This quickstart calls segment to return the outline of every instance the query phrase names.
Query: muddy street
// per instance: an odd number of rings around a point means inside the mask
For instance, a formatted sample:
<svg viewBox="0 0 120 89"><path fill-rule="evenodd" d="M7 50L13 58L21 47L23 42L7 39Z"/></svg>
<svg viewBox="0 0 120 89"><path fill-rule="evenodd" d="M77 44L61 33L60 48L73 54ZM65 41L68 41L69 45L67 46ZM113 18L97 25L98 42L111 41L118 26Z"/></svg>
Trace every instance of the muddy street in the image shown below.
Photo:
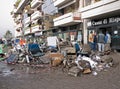
<svg viewBox="0 0 120 89"><path fill-rule="evenodd" d="M4 62L0 62L0 89L119 89L120 87L120 64L119 66L120 58L119 60L120 54L118 53L112 53L111 55L114 59L115 65L112 67L106 70L99 72L98 71L98 75L88 74L83 75L76 77L74 77L62 72L61 70L62 69L58 67L52 68L50 68L49 65L42 65L38 67L31 66L24 64L9 65Z"/></svg>

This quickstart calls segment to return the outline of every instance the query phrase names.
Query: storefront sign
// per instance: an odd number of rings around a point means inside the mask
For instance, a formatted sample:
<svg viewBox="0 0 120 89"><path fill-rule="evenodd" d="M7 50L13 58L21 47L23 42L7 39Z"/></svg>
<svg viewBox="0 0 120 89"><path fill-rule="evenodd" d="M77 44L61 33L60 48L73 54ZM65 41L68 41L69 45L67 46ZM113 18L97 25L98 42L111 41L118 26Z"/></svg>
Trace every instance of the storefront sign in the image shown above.
<svg viewBox="0 0 120 89"><path fill-rule="evenodd" d="M113 23L117 23L120 22L120 17L110 17L112 18L108 18L100 20L93 20L88 22L87 25L88 26L94 26L107 24Z"/></svg>

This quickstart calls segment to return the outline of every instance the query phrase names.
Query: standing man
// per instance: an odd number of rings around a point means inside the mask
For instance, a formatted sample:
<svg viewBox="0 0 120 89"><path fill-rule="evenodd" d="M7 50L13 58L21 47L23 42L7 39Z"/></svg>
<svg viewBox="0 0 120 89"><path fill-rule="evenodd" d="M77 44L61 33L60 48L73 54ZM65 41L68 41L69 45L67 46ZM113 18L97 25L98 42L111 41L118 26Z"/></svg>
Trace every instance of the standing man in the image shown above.
<svg viewBox="0 0 120 89"><path fill-rule="evenodd" d="M100 52L104 52L104 48L105 40L105 36L102 32L101 30L98 35L98 51Z"/></svg>
<svg viewBox="0 0 120 89"><path fill-rule="evenodd" d="M93 51L96 51L97 49L97 34L98 33L94 32L93 43Z"/></svg>
<svg viewBox="0 0 120 89"><path fill-rule="evenodd" d="M107 30L105 37L105 51L110 51L111 50L110 46L111 42L111 36Z"/></svg>
<svg viewBox="0 0 120 89"><path fill-rule="evenodd" d="M93 45L94 35L92 31L91 31L89 35L89 44L92 51L93 49Z"/></svg>

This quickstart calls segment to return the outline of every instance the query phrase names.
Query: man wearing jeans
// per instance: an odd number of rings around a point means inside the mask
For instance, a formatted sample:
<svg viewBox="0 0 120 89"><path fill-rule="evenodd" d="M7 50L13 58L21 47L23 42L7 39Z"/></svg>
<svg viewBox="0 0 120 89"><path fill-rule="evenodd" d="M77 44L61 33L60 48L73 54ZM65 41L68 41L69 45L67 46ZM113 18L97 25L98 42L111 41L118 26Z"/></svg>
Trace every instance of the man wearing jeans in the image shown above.
<svg viewBox="0 0 120 89"><path fill-rule="evenodd" d="M104 48L105 40L105 36L102 32L101 30L100 33L98 35L98 51L100 52L104 52Z"/></svg>
<svg viewBox="0 0 120 89"><path fill-rule="evenodd" d="M94 35L92 31L91 31L89 35L89 40L88 38L89 42L89 44L92 51L93 49L93 41Z"/></svg>

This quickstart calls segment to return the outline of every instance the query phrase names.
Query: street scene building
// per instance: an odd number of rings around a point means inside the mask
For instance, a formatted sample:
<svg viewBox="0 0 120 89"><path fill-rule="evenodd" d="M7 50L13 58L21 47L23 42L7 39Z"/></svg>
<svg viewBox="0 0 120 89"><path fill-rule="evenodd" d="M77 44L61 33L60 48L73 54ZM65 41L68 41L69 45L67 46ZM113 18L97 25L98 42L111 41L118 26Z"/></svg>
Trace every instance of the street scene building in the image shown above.
<svg viewBox="0 0 120 89"><path fill-rule="evenodd" d="M117 35L119 35L119 13L118 13L120 8L119 7L119 0L118 1L114 0L107 0L109 1L103 0L66 0L61 1L59 0L52 0L38 1L40 0L33 1L25 0L21 1L21 2L19 0L15 2L17 3L19 1L20 3L19 3L18 7L14 10L17 15L14 16L16 24L16 32L17 36L20 36L21 33L24 33L24 36L29 37L36 35L43 35L43 33L49 32L49 34L51 34L56 35L65 40L67 39L65 38L71 38L68 40L73 41L77 41L75 40L82 41L84 45L88 43L88 36L90 31L92 30L97 32L98 33L101 29L104 34L107 30L112 36L112 40L111 47L114 49L119 49L119 41L116 44L115 41L119 40L119 36L118 38L114 37ZM45 21L45 17L50 17L51 19L51 21ZM48 25L51 25L51 27L48 27ZM48 24L47 25L47 26L44 25ZM44 16L44 20L43 18Z"/></svg>
<svg viewBox="0 0 120 89"><path fill-rule="evenodd" d="M12 33L8 30L2 38L0 38L0 89L120 89L120 58L119 60L120 54L120 0L14 0L13 9L10 13L14 22L15 36L12 36Z"/></svg>

